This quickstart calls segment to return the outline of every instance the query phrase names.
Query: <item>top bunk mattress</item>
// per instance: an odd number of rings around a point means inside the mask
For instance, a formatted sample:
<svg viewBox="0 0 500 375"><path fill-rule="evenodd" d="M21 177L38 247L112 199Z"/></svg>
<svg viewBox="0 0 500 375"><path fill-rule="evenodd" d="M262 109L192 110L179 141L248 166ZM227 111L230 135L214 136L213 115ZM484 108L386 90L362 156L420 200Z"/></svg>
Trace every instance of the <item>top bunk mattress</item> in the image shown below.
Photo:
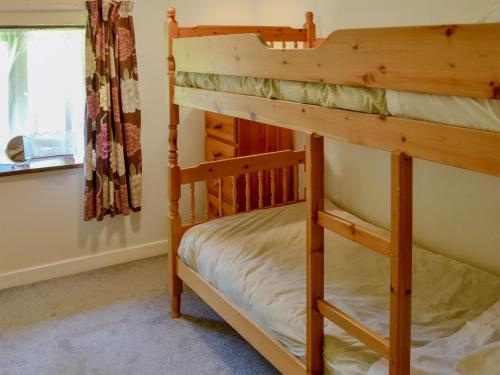
<svg viewBox="0 0 500 375"><path fill-rule="evenodd" d="M287 206L256 211L246 214L230 216L193 227L185 233L178 251L180 259L226 296L295 355L303 358L305 354L306 320L305 313L306 280L305 259L305 241L306 231L304 202ZM433 253L414 244L412 319L412 347L434 347L434 358L424 349L425 358L438 363L445 354L439 340L447 340L500 299L500 278L467 265ZM325 298L384 337L389 336L389 259L329 231L325 231ZM325 371L330 374L363 374L385 367L378 355L325 319ZM369 224L327 203L326 210L380 234L387 235L386 231ZM418 374L435 374L435 366L432 371ZM412 367L418 367L418 363L412 361ZM500 315L500 305L495 310ZM496 341L500 336L500 330L496 335Z"/></svg>
<svg viewBox="0 0 500 375"><path fill-rule="evenodd" d="M321 106L382 115L408 118L496 132L500 132L500 100L474 99L475 98L420 93L332 84L249 77L203 73L182 72L178 71L175 76L175 84L178 86L233 93Z"/></svg>

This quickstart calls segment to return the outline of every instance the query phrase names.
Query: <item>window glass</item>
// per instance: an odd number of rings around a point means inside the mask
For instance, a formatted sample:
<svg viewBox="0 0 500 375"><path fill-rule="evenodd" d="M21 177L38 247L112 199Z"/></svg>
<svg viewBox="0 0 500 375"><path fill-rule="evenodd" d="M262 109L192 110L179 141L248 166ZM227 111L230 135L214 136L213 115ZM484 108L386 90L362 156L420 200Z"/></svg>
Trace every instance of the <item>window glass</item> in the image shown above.
<svg viewBox="0 0 500 375"><path fill-rule="evenodd" d="M35 157L40 157L72 154L81 155L83 151L83 134L85 110L84 55L84 29L47 28L45 29L0 29L0 145L3 149L8 140L16 135L24 135L32 138Z"/></svg>

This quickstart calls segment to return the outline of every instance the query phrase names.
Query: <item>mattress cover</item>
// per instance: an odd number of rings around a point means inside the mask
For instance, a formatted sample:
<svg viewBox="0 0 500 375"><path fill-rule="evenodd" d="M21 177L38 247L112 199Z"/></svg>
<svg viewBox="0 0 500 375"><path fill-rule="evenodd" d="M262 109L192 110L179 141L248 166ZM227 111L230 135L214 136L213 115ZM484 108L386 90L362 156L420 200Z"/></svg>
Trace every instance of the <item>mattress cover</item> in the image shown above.
<svg viewBox="0 0 500 375"><path fill-rule="evenodd" d="M500 301L499 301L477 318L465 324L462 329L448 337L436 340L422 347L413 349L411 359L411 374L416 375L500 375ZM388 363L386 359L381 359L369 368L368 375L386 375L388 371Z"/></svg>
<svg viewBox="0 0 500 375"><path fill-rule="evenodd" d="M304 358L306 326L305 308L306 284L305 257L305 204L300 203L222 218L193 227L185 233L178 251L179 258L220 291L294 354ZM500 299L500 278L470 266L433 253L414 244L412 323L412 346L420 347L454 334ZM389 337L389 259L329 231L325 231L325 298L384 337ZM325 319L325 342L324 346L325 372L329 374L366 374L381 359L376 353ZM364 222L327 202L326 210L379 234L387 235L386 231Z"/></svg>
<svg viewBox="0 0 500 375"><path fill-rule="evenodd" d="M473 98L420 93L332 84L273 79L202 73L181 72L177 71L175 77L175 84L179 86L226 92L289 101L293 102L381 115L400 117L446 124L488 131L500 132L500 100L477 99Z"/></svg>

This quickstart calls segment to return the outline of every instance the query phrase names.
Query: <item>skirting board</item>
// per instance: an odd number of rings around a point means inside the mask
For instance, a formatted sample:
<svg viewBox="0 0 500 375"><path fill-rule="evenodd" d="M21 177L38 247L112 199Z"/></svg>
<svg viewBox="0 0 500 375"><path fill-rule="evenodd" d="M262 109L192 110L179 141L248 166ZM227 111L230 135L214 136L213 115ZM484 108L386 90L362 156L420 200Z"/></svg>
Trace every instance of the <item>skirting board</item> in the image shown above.
<svg viewBox="0 0 500 375"><path fill-rule="evenodd" d="M137 260L155 256L163 255L167 253L167 240L162 240L128 248L120 249L92 255L75 258L38 266L5 273L0 273L0 290L12 287L74 274Z"/></svg>

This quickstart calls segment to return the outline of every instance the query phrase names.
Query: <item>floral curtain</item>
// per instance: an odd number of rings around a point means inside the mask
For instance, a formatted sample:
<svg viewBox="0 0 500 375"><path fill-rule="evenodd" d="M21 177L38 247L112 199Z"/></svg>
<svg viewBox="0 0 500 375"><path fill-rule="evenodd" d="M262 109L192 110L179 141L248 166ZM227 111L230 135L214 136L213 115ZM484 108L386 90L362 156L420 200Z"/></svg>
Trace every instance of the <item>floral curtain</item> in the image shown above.
<svg viewBox="0 0 500 375"><path fill-rule="evenodd" d="M141 207L142 175L142 160L140 136L141 132L141 114L138 87L138 78L133 21L131 14L132 3L127 1L86 0L88 15L86 38L86 87L87 101L85 167L85 207L84 220L94 219L101 220L107 215L113 216L119 214L128 215L130 211L139 211Z"/></svg>

